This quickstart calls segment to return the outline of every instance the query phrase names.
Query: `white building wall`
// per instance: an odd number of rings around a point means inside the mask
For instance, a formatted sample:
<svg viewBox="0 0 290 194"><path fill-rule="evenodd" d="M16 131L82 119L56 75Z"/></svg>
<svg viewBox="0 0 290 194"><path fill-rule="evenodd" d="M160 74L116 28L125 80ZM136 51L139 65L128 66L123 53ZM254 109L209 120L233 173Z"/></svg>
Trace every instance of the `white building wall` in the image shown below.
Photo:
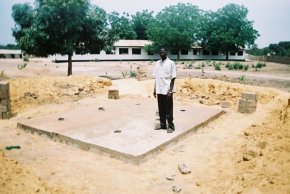
<svg viewBox="0 0 290 194"><path fill-rule="evenodd" d="M72 60L75 61L98 61L106 60L104 61L133 60L156 60L160 59L159 55L158 54L150 55L146 52L144 48L141 48L141 54L132 54L132 49L135 48L139 48L137 47L117 47L115 51L115 54L106 54L105 51L101 51L100 54L89 54L79 55L75 54L72 56ZM180 55L180 60L224 60L226 59L226 55L222 55L220 51L217 55L211 55L211 53L208 55L203 55L201 51L196 55L193 54L193 49L192 49L188 51L188 55L181 55L181 52ZM56 62L59 61L67 61L69 56L65 55L61 55L57 54L59 55L50 56L51 59ZM245 60L245 53L243 50L243 55L240 56L239 57L237 51L233 57L233 55L229 55L229 60ZM128 54L119 54L119 48L128 48ZM173 55L169 53L168 56L170 59L177 60L177 55Z"/></svg>
<svg viewBox="0 0 290 194"><path fill-rule="evenodd" d="M0 49L0 56L1 54L0 59L1 57L6 58L13 58L18 59L22 58L22 54L21 50L14 50L4 49Z"/></svg>

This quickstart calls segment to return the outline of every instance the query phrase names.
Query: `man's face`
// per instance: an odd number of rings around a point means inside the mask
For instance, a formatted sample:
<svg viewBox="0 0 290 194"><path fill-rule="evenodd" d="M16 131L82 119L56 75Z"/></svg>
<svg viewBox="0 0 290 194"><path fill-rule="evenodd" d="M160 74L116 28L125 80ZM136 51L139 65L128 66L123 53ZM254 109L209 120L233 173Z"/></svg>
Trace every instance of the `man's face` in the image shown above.
<svg viewBox="0 0 290 194"><path fill-rule="evenodd" d="M166 59L167 55L166 51L163 49L161 49L159 53L162 60Z"/></svg>

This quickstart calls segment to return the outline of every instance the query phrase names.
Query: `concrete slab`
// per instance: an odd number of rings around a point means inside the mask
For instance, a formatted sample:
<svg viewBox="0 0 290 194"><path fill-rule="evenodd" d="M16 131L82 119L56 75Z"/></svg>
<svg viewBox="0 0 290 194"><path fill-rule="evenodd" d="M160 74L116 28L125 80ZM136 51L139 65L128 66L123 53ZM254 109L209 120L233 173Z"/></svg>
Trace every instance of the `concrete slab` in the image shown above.
<svg viewBox="0 0 290 194"><path fill-rule="evenodd" d="M219 109L204 106L200 107L185 105L180 103L174 102L174 121L176 129L173 133L169 134L164 130L154 130L155 125L159 123L156 113L157 109L157 102L153 99L120 99L118 100L108 99L103 101L101 106L91 107L80 107L71 111L48 116L40 118L23 120L18 122L18 127L41 135L45 135L54 140L78 146L82 149L88 150L100 153L108 153L110 156L131 161L135 163L139 163L148 159L148 156L161 150L169 144L178 140L182 137L220 115L223 111Z"/></svg>

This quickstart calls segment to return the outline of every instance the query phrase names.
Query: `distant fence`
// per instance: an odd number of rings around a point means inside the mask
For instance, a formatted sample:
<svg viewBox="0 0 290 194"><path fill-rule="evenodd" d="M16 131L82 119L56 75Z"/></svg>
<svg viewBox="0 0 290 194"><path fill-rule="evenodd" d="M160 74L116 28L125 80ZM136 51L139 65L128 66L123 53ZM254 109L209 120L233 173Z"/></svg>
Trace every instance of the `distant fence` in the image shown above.
<svg viewBox="0 0 290 194"><path fill-rule="evenodd" d="M247 57L248 59L257 61L272 62L286 64L290 64L290 57L286 57L270 56L256 56L248 55Z"/></svg>

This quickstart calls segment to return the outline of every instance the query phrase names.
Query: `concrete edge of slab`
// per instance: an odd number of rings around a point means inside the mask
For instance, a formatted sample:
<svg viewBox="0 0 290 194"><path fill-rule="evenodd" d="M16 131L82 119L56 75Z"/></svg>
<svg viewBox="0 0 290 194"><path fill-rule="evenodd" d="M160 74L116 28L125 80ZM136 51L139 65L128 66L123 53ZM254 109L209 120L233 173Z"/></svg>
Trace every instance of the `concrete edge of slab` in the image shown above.
<svg viewBox="0 0 290 194"><path fill-rule="evenodd" d="M197 125L192 128L187 130L183 133L182 133L171 139L161 144L155 148L141 155L143 157L138 160L138 164L146 162L148 159L156 154L157 154L166 148L171 146L180 141L184 138L189 134L197 131L198 128L203 127L209 123L211 121L217 118L225 112L223 109L222 111L215 115L211 117L207 120Z"/></svg>
<svg viewBox="0 0 290 194"><path fill-rule="evenodd" d="M50 132L35 128L21 123L17 123L17 127L25 131L29 132L33 134L37 134L40 136L44 136L57 142L64 143L68 145L72 145L83 150L89 151L100 154L105 155L128 162L132 163L137 165L146 162L150 158L164 150L165 148L170 146L179 141L184 137L194 131L197 131L197 129L206 125L211 121L219 117L219 116L225 112L222 109L222 111L203 122L190 129L189 129L173 138L159 145L155 148L149 151L139 155L134 155L121 152L114 150L101 146L89 143L84 142L58 133Z"/></svg>

